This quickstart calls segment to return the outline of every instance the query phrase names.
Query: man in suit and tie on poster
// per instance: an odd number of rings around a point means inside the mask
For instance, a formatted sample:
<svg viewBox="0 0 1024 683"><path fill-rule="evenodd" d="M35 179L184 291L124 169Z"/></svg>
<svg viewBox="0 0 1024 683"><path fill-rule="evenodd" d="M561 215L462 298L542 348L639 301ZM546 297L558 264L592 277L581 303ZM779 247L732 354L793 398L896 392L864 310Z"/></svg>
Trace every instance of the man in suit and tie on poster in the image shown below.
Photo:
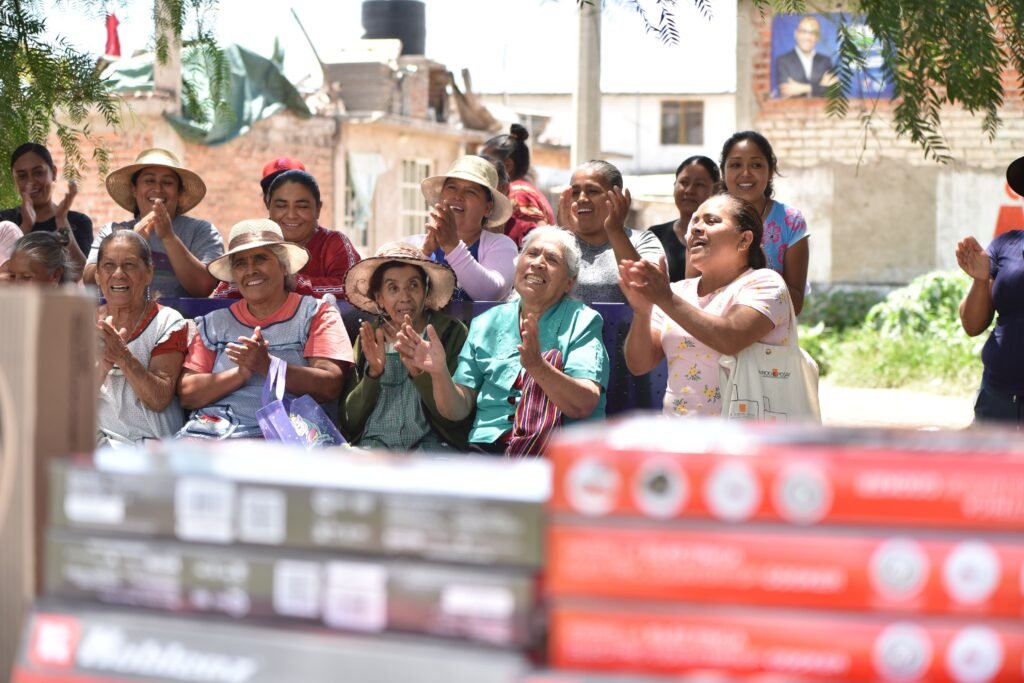
<svg viewBox="0 0 1024 683"><path fill-rule="evenodd" d="M824 97L829 86L836 82L832 61L829 57L816 52L816 46L821 32L819 20L812 16L804 16L798 24L795 33L795 48L777 57L774 64L777 95L782 98L815 97Z"/></svg>

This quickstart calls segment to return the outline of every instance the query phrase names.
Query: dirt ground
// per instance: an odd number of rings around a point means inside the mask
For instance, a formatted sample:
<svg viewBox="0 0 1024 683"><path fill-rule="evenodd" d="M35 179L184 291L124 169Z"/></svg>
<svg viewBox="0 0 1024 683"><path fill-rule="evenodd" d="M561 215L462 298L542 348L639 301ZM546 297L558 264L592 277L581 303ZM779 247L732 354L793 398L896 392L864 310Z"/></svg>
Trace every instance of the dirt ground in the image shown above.
<svg viewBox="0 0 1024 683"><path fill-rule="evenodd" d="M899 389L877 389L846 387L839 386L823 381L818 389L823 423L827 425L848 426L874 426L924 428L962 429L970 425L973 419L974 396L945 396Z"/></svg>

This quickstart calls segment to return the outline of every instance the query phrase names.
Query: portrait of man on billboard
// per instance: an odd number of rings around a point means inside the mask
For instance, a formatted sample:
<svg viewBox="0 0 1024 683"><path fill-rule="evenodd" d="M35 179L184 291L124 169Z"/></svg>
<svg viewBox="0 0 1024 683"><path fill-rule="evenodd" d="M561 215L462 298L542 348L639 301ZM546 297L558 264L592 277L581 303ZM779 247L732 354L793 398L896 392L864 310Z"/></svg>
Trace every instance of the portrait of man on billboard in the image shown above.
<svg viewBox="0 0 1024 683"><path fill-rule="evenodd" d="M864 58L862 63L849 66L850 73L844 88L844 96L854 99L892 98L895 87L886 69L883 49L863 17L833 13L817 13L804 15L780 14L774 16L772 22L770 86L772 98L789 100L801 98L825 98L830 86L837 81L836 70L838 55L838 28L841 23L860 47Z"/></svg>
<svg viewBox="0 0 1024 683"><path fill-rule="evenodd" d="M797 24L793 37L794 44L792 49L777 56L773 63L773 80L775 96L783 98L817 98L824 97L829 86L836 82L832 59L818 51L822 30L820 21L814 16L808 15L801 18Z"/></svg>

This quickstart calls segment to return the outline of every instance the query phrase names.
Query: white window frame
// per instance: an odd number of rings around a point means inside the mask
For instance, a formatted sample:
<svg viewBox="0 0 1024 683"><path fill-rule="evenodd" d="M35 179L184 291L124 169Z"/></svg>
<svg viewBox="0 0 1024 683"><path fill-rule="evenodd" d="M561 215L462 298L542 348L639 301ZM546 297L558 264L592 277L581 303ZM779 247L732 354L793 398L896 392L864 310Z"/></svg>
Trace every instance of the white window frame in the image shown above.
<svg viewBox="0 0 1024 683"><path fill-rule="evenodd" d="M421 192L421 183L424 178L433 175L434 160L419 158L401 160L401 173L399 188L401 200L400 207L400 220L401 234L408 236L423 233L429 214L429 207Z"/></svg>

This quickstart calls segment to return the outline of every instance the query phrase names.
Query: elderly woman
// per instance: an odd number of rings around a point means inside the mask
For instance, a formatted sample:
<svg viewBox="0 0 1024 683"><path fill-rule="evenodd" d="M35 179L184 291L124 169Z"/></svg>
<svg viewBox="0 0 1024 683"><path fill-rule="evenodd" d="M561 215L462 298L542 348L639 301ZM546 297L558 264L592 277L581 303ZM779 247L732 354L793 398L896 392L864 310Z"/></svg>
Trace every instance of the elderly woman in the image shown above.
<svg viewBox="0 0 1024 683"><path fill-rule="evenodd" d="M716 184L720 181L720 172L714 161L707 157L698 155L687 158L677 168L674 186L674 201L679 214L679 218L648 228L660 240L665 252L670 280L676 282L688 276L693 276L697 274L692 268L687 273L687 264L685 244L688 226L693 213L698 207L712 195Z"/></svg>
<svg viewBox="0 0 1024 683"><path fill-rule="evenodd" d="M60 284L77 282L79 269L77 265L70 257L69 250L55 234L41 231L27 234L15 241L10 254L10 258L0 268L6 278L14 284L27 284L56 286Z"/></svg>
<svg viewBox="0 0 1024 683"><path fill-rule="evenodd" d="M320 189L314 177L303 170L292 169L278 173L268 186L265 197L269 218L279 225L286 240L304 247L309 254L309 260L296 277L295 293L319 298L328 293L338 298L345 298L345 278L351 267L361 259L348 237L340 232L322 227L319 223L322 206ZM211 296L217 298L240 298L241 294L235 283L220 283Z"/></svg>
<svg viewBox="0 0 1024 683"><path fill-rule="evenodd" d="M558 228L546 226L534 229L527 237L515 269L516 300L497 306L474 318L453 377L449 369L445 349L434 327L428 324L426 340L407 324L398 335L397 347L410 363L432 376L434 400L441 415L450 420L462 420L477 410L469 439L471 447L487 452L521 455L541 453L552 431L564 422L604 417L609 361L602 339L602 316L569 295L575 283L579 265L579 253L572 235Z"/></svg>
<svg viewBox="0 0 1024 683"><path fill-rule="evenodd" d="M445 351L448 370L454 374L459 355L467 336L466 327L459 321L439 311L448 303L456 286L452 269L425 258L421 251L406 243L394 242L381 247L375 257L364 260L349 272L346 287L353 305L378 317L377 324L363 322L354 348L355 362L354 372L350 374L339 422L349 441L355 445L400 450L453 448L464 450L471 421L453 422L441 416L434 401L432 376L404 363L394 347L398 331L404 323L421 337L429 323L435 330Z"/></svg>
<svg viewBox="0 0 1024 683"><path fill-rule="evenodd" d="M688 249L692 263L701 275L671 285L663 268L644 261L625 261L620 266L621 285L635 313L624 348L626 364L634 376L650 372L664 358L668 358L669 379L663 406L665 414L716 416L722 413L722 393L719 384L719 358L724 354L733 355L755 342L784 346L793 332L787 285L777 273L765 267L765 257L760 247L762 222L755 208L749 203L724 193L706 200L694 213L688 231Z"/></svg>
<svg viewBox="0 0 1024 683"><path fill-rule="evenodd" d="M516 253L515 243L505 235L488 232L485 227L504 226L512 213L512 204L498 189L498 175L490 161L478 156L463 156L456 160L446 174L427 178L421 182L421 190L431 208L426 234L410 238L409 242L422 248L424 253L435 261L451 267L459 281L453 298L458 301L500 301L506 299L511 289Z"/></svg>
<svg viewBox="0 0 1024 683"><path fill-rule="evenodd" d="M593 160L580 165L572 175L570 187L561 192L558 213L558 224L568 229L575 235L581 254L581 264L573 295L588 304L601 302L624 303L625 299L618 285L618 264L622 259L635 260L644 259L657 263L665 254L656 235L648 231L635 230L624 226L631 202L629 190L623 191L623 179L618 169L607 161Z"/></svg>
<svg viewBox="0 0 1024 683"><path fill-rule="evenodd" d="M237 282L243 299L226 308L219 309L197 319L198 330L188 350L179 390L182 406L195 411L178 436L206 438L262 438L256 412L262 405L262 391L272 355L287 363L286 390L290 395L310 394L318 403L329 404L339 397L344 381L344 368L353 361L352 348L333 297L315 298L294 293L294 276L306 263L309 255L303 247L285 241L279 226L268 218L242 221L231 228L228 253L209 264L210 274L219 280Z"/></svg>
<svg viewBox="0 0 1024 683"><path fill-rule="evenodd" d="M170 436L176 433L183 424L183 412L175 393L187 345L188 327L178 311L157 304L149 297L154 271L149 244L134 231L122 230L110 234L100 241L98 249L97 283L106 303L98 307L96 325L102 357L97 362L98 397L97 402L97 445L122 445Z"/></svg>
<svg viewBox="0 0 1024 683"><path fill-rule="evenodd" d="M486 142L482 151L483 156L498 159L504 166L510 181L507 194L513 206L512 216L504 227L504 232L520 246L528 233L539 225L554 224L555 218L551 207L546 197L526 177L530 169L530 151L525 141L530 137L527 129L519 124L512 124L509 133L493 137Z"/></svg>
<svg viewBox="0 0 1024 683"><path fill-rule="evenodd" d="M724 143L720 161L726 190L731 194L752 204L763 222L762 248L766 256L767 266L782 275L789 289L795 311L798 315L802 309L807 280L809 258L808 235L806 223L800 210L774 200L773 178L778 174L778 162L768 139L754 131L742 131L734 134Z"/></svg>
<svg viewBox="0 0 1024 683"><path fill-rule="evenodd" d="M148 241L153 255L154 275L152 288L154 297L208 297L218 282L207 272L207 264L224 253L223 239L212 223L184 215L202 201L206 193L206 185L197 174L183 167L171 152L161 149L150 149L141 153L134 163L111 172L106 179L107 192L118 205L133 214L132 220L104 225L98 235L99 241L117 229L132 229ZM99 250L94 246L89 255L83 280L88 284L94 283Z"/></svg>

